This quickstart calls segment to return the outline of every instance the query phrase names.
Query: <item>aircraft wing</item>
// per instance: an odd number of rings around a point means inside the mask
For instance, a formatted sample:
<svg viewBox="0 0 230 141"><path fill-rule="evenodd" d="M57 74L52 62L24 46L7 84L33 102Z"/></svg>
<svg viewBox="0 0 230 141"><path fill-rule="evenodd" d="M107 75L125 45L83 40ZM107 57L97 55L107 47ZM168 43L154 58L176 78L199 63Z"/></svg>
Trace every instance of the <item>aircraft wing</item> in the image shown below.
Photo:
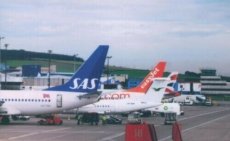
<svg viewBox="0 0 230 141"><path fill-rule="evenodd" d="M100 96L102 92L100 91L96 91L98 92L89 93L78 96L80 98L78 99L87 98L85 99L92 98L99 98L99 96Z"/></svg>

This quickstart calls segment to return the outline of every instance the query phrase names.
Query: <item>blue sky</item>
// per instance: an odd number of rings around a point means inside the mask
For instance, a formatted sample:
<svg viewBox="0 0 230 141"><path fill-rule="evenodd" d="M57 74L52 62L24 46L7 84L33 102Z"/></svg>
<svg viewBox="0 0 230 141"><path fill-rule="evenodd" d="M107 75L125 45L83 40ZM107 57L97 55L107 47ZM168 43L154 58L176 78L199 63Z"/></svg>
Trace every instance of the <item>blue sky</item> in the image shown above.
<svg viewBox="0 0 230 141"><path fill-rule="evenodd" d="M69 55L77 54L85 60L99 44L106 44L110 45L109 55L113 56L110 62L111 65L132 67L142 69L151 69L158 61L163 60L168 62L167 71L178 71L182 73L187 70L198 72L202 68L216 68L219 74L226 75L230 75L230 60L230 0L115 0L69 0L65 1L61 0L49 0L45 1L37 0L0 0L0 35L5 37L1 44L10 43L9 48L14 49L25 49L25 50L46 52L50 49L55 53L61 53Z"/></svg>

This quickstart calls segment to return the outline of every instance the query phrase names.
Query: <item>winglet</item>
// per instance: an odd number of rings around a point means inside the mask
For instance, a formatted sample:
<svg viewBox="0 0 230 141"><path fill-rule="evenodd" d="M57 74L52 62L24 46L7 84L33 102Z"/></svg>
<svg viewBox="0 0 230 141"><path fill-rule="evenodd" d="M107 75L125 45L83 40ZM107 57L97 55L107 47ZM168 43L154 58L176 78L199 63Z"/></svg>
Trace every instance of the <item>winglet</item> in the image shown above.
<svg viewBox="0 0 230 141"><path fill-rule="evenodd" d="M162 61L158 63L152 70L137 87L132 88L127 91L132 92L137 92L146 93L153 82L154 77L155 78L162 77L165 69L166 64L167 63Z"/></svg>
<svg viewBox="0 0 230 141"><path fill-rule="evenodd" d="M96 92L99 84L101 75L104 68L104 65L108 50L109 46L107 45L100 45L93 53L80 67L75 73L69 81L63 85L58 86L46 89L46 90L59 91L78 92L82 92L91 93Z"/></svg>

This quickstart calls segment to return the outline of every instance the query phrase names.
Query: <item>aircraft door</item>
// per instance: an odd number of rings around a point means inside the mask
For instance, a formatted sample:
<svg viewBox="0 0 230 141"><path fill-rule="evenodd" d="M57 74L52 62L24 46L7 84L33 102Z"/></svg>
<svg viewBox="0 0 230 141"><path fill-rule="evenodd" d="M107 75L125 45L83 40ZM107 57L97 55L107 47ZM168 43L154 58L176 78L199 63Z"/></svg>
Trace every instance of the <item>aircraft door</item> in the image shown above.
<svg viewBox="0 0 230 141"><path fill-rule="evenodd" d="M56 104L57 108L61 108L62 106L62 95L61 94L57 94Z"/></svg>

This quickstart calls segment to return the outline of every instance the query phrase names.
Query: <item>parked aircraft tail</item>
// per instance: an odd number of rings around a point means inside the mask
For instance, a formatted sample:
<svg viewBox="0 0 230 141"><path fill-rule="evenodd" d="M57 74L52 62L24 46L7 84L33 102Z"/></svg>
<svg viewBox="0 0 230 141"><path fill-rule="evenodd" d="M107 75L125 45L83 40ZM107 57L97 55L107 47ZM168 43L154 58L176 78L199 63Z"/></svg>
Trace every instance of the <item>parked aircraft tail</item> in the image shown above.
<svg viewBox="0 0 230 141"><path fill-rule="evenodd" d="M99 84L101 75L104 68L104 64L107 54L109 46L107 45L100 45L93 53L80 67L75 73L69 81L63 85L57 86L50 88L49 88L45 90L60 91L76 92L80 92L91 93L96 92Z"/></svg>
<svg viewBox="0 0 230 141"><path fill-rule="evenodd" d="M170 82L167 86L166 90L165 91L165 95L166 97L179 96L180 94L175 87L176 83L177 83L178 73L179 72L173 72L167 77L169 78L169 82Z"/></svg>
<svg viewBox="0 0 230 141"><path fill-rule="evenodd" d="M155 78L153 81L152 85L151 86L147 92L145 97L143 98L147 99L151 99L152 101L152 102L156 103L160 103L162 99L163 98L165 93L170 86L171 89L171 86L170 85L176 82L175 78L177 78L178 72L172 72L169 76L165 78L163 77L159 78Z"/></svg>
<svg viewBox="0 0 230 141"><path fill-rule="evenodd" d="M150 87L147 91L145 96L143 96L143 99L146 99L147 101L151 100L151 102L156 103L161 103L161 101L164 95L166 87L167 87L168 81L167 79L155 79Z"/></svg>
<svg viewBox="0 0 230 141"><path fill-rule="evenodd" d="M162 62L164 61L160 62L149 72L149 73L140 84L136 87L132 88L127 91L132 92L137 92L146 93L153 82L153 79L156 78L162 77L165 69L166 63L167 62Z"/></svg>

